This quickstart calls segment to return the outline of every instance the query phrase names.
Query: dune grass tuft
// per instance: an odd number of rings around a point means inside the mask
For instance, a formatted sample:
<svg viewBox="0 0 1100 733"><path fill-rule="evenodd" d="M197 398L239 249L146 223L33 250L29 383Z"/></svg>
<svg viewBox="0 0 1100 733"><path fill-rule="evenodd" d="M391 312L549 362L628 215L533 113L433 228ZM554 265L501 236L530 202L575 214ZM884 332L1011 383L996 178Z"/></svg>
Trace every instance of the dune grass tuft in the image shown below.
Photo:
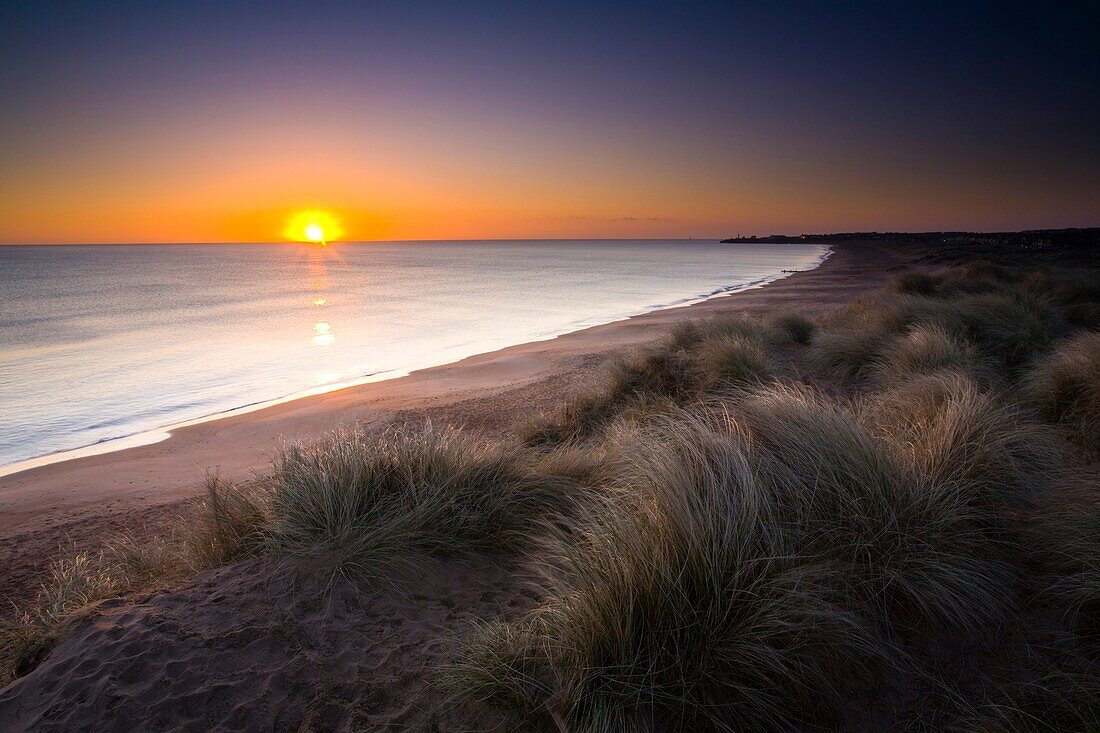
<svg viewBox="0 0 1100 733"><path fill-rule="evenodd" d="M913 326L907 333L882 351L875 359L872 367L874 380L881 384L897 383L919 375L945 370L956 370L984 378L989 370L975 347L969 342L952 334L940 324Z"/></svg>
<svg viewBox="0 0 1100 733"><path fill-rule="evenodd" d="M902 355L907 348L912 351L917 344L907 343L915 332L924 338L924 358L937 354L941 358L982 365L984 372L991 369L1013 379L1030 362L1044 354L1051 344L1066 333L1066 319L1052 297L1029 290L998 269L996 275L950 272L936 276L924 275L934 281L932 287L895 285L896 293L881 292L857 299L827 317L824 330L814 338L815 363L821 369L844 378L861 378L875 375L878 366Z"/></svg>
<svg viewBox="0 0 1100 733"><path fill-rule="evenodd" d="M996 391L985 390L967 374L949 371L923 376L872 397L865 406L865 419L902 464L935 484L949 487L975 505L987 506L1016 504L1034 495L1059 478L1065 472L1066 454L1061 442L1051 430L1028 419L1021 409Z"/></svg>
<svg viewBox="0 0 1100 733"><path fill-rule="evenodd" d="M919 470L898 460L888 444L866 430L854 412L807 389L780 385L754 394L738 406L738 418L750 433L760 476L769 484L775 503L787 513L780 519L786 526L797 528L799 546L847 564L846 575L854 582L854 591L870 612L892 621L950 623L961 630L974 631L1002 614L1009 603L1002 582L1006 571L997 557L997 538L986 530L990 522L983 509L966 500L968 495L941 475Z"/></svg>
<svg viewBox="0 0 1100 733"><path fill-rule="evenodd" d="M41 587L35 604L17 618L0 629L0 659L4 660L3 681L23 676L37 666L64 634L65 623L74 613L99 600L116 594L122 580L102 555L79 552L51 563L47 576Z"/></svg>
<svg viewBox="0 0 1100 733"><path fill-rule="evenodd" d="M339 548L344 566L360 574L375 575L394 564L429 555L463 555L478 552L508 552L527 547L545 516L568 508L574 483L562 477L537 474L531 463L515 450L470 439L451 429L438 430L429 425L419 431L397 429L376 437L357 432L339 433L315 445L291 445L276 457L272 473L263 480L270 494L270 516L265 541L274 552L309 553L320 547Z"/></svg>
<svg viewBox="0 0 1100 733"><path fill-rule="evenodd" d="M1034 272L1024 279L1023 283L1029 291L1046 298L1058 306L1067 323L1074 327L1100 331L1100 274L1096 270L1055 268Z"/></svg>
<svg viewBox="0 0 1100 733"><path fill-rule="evenodd" d="M1100 451L1100 333L1085 332L1064 342L1052 353L1033 367L1026 379L1026 389L1033 402L1048 419L1065 424L1082 445Z"/></svg>
<svg viewBox="0 0 1100 733"><path fill-rule="evenodd" d="M934 294L937 288L938 281L935 277L928 273L920 272L907 273L896 278L891 284L891 288L897 292L914 295L920 295L929 296Z"/></svg>
<svg viewBox="0 0 1100 733"><path fill-rule="evenodd" d="M210 567L220 565L244 557L260 553L265 545L269 520L269 510L266 493L255 485L240 485L223 481L215 474L208 474L206 481L206 497L198 512L199 520L187 539L190 553L201 567Z"/></svg>
<svg viewBox="0 0 1100 733"><path fill-rule="evenodd" d="M1036 562L1047 568L1045 595L1056 600L1070 621L1082 645L1100 660L1100 468L1094 466L1065 478L1045 497L1039 512L1039 520L1029 534L1029 545L1036 553Z"/></svg>
<svg viewBox="0 0 1100 733"><path fill-rule="evenodd" d="M880 356L888 347L891 342L890 334L886 330L868 325L864 327L840 330L831 328L821 330L814 337L812 343L813 364L820 371L846 379L861 379L872 374Z"/></svg>
<svg viewBox="0 0 1100 733"><path fill-rule="evenodd" d="M954 733L1087 733L1100 729L1100 676L1095 671L1096 660L1063 654L1063 658L1048 662L1039 678L989 691L981 700L975 702L957 693L952 694L954 711L946 725L936 728Z"/></svg>
<svg viewBox="0 0 1100 733"><path fill-rule="evenodd" d="M968 336L982 348L987 357L996 360L1011 374L1045 352L1055 338L1065 332L1061 316L1048 300L1017 290L1009 294L997 293L984 293L961 298L953 303L965 323Z"/></svg>
<svg viewBox="0 0 1100 733"><path fill-rule="evenodd" d="M564 568L551 600L517 624L484 626L449 672L452 681L476 697L531 713L549 715L569 730L690 729L762 730L779 728L800 716L827 714L833 701L831 669L835 666L859 666L884 654L880 641L843 603L843 580L828 562L806 558L775 523L770 498L751 470L744 435L720 434L699 423L687 428L679 418L665 426L676 433L634 442L634 447L651 446L650 453L634 454L626 481L558 545L557 562Z"/></svg>
<svg viewBox="0 0 1100 733"><path fill-rule="evenodd" d="M775 368L769 360L764 346L759 339L742 336L723 336L707 341L702 345L696 358L698 370L694 380L696 389L700 392L751 386L771 379L775 374Z"/></svg>
<svg viewBox="0 0 1100 733"><path fill-rule="evenodd" d="M601 389L587 392L566 402L558 415L552 418L544 416L531 419L521 432L521 442L532 447L546 447L573 440L582 440L594 437L616 418L626 413L644 417L660 413L670 402L690 400L710 391L749 386L774 378L776 370L767 353L767 343L778 333L759 320L743 316L727 316L703 321L687 321L679 325L660 343L612 364L609 383Z"/></svg>
<svg viewBox="0 0 1100 733"><path fill-rule="evenodd" d="M777 317L772 323L775 332L782 338L796 344L803 345L809 344L818 327L816 323L808 317L798 313L786 313Z"/></svg>
<svg viewBox="0 0 1100 733"><path fill-rule="evenodd" d="M158 537L138 539L132 536L124 536L98 552L69 551L52 562L33 602L22 613L0 625L0 683L30 673L68 633L72 622L82 611L95 603L141 590L150 590L191 577L202 568L186 543Z"/></svg>

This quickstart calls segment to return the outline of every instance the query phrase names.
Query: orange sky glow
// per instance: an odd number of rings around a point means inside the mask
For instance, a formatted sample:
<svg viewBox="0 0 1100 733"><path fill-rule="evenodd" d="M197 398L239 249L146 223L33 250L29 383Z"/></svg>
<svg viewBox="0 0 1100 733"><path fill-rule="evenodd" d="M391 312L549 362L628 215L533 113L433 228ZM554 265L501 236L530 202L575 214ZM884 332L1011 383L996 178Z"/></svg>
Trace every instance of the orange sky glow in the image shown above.
<svg viewBox="0 0 1100 733"><path fill-rule="evenodd" d="M1065 37L1084 24L1000 9L992 18L1009 27L977 37L965 12L950 23L919 8L810 9L787 17L719 4L704 11L672 5L631 11L580 4L566 12L550 4L517 12L509 2L472 14L463 4L350 3L321 12L291 6L269 16L240 8L126 4L51 10L47 4L15 7L0 47L5 113L0 119L0 243L286 242L289 222L302 211L322 211L339 223L340 240L638 237L693 237L866 230L998 230L1097 225L1100 182L1093 107L1095 55Z"/></svg>
<svg viewBox="0 0 1100 733"><path fill-rule="evenodd" d="M289 240L288 222L301 211L319 210L338 220L343 240L598 237L717 237L748 233L891 229L1023 227L1080 207L1073 185L1049 187L1042 195L979 170L964 170L948 181L927 180L915 166L903 176L892 172L893 162L824 161L799 171L780 156L746 154L733 148L708 154L695 143L597 134L576 139L567 129L496 130L481 138L466 129L363 129L353 117L325 130L281 128L278 110L266 110L258 132L230 121L190 126L186 119L150 132L139 142L108 129L46 156L33 150L14 157L0 186L0 241L13 243L82 242L261 242Z"/></svg>

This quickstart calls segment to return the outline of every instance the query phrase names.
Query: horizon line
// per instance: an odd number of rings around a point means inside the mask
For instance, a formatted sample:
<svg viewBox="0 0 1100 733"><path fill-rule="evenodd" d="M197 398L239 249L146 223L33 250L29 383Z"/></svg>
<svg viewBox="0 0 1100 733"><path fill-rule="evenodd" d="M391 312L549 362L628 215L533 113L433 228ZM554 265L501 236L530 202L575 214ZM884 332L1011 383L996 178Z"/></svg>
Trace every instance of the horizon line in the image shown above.
<svg viewBox="0 0 1100 733"><path fill-rule="evenodd" d="M648 241L738 239L780 237L833 237L847 235L916 235L947 234L1018 234L1036 232L1086 231L1100 228L1096 226L1040 227L1021 229L981 229L875 230L852 230L828 232L806 232L795 234L775 232L767 234L743 234L720 236L611 237L512 237L397 239L349 239L329 241L325 246L335 244L403 243L424 242L547 241ZM76 241L54 242L0 242L0 247L67 246L149 246L172 245L251 245L298 244L317 247L316 243L287 240L256 240L220 241L208 240L204 241L172 241L80 242Z"/></svg>

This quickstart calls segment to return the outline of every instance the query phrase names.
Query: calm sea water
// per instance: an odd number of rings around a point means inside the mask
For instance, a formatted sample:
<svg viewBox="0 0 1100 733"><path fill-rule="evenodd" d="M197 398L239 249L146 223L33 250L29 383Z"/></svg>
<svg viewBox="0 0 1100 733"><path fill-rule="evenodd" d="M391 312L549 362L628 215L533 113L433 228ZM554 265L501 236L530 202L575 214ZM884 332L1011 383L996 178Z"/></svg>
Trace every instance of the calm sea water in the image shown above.
<svg viewBox="0 0 1100 733"><path fill-rule="evenodd" d="M710 241L514 241L335 244L326 248L302 245L0 246L0 465L126 436L247 405L450 362L467 356L706 297L779 277L782 271L815 266L826 252L821 245L725 245Z"/></svg>

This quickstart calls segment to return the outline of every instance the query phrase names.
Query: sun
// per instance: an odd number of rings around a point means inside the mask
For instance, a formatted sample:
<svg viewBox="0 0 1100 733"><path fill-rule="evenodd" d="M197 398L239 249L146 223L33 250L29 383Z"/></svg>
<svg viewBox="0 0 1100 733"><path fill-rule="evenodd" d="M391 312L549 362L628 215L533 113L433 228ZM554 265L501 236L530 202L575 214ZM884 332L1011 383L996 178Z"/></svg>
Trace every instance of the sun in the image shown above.
<svg viewBox="0 0 1100 733"><path fill-rule="evenodd" d="M339 220L330 212L314 209L294 213L289 217L288 222L284 230L284 236L291 241L303 242L324 245L340 238L343 233Z"/></svg>

